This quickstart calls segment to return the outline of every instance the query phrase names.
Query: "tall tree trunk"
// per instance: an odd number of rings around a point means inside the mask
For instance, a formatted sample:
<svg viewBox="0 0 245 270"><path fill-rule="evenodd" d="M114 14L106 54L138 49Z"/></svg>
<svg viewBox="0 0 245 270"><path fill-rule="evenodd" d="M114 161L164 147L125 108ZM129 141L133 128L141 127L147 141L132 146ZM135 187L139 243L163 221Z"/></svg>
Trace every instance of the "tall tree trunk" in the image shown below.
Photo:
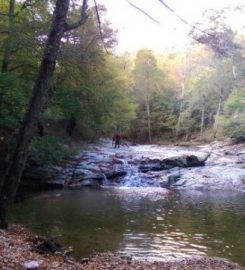
<svg viewBox="0 0 245 270"><path fill-rule="evenodd" d="M177 140L179 136L180 122L181 118L180 118L182 110L183 110L183 103L184 97L185 87L185 83L183 80L182 84L181 99L180 98L179 110L178 114L176 127L175 132L176 138Z"/></svg>
<svg viewBox="0 0 245 270"><path fill-rule="evenodd" d="M14 32L15 10L15 0L9 0L8 20L8 36L5 41L4 44L4 51L2 65L1 72L4 73L8 72L9 68L10 61L12 48L13 38Z"/></svg>
<svg viewBox="0 0 245 270"><path fill-rule="evenodd" d="M148 136L148 140L151 145L152 140L151 131L151 119L150 106L148 98L147 100L147 105L146 103L147 113L147 122Z"/></svg>
<svg viewBox="0 0 245 270"><path fill-rule="evenodd" d="M213 130L213 137L215 140L216 136L219 126L220 118L220 114L221 108L223 97L223 90L221 87L220 91L219 100L217 109L214 121Z"/></svg>
<svg viewBox="0 0 245 270"><path fill-rule="evenodd" d="M237 76L236 75L236 68L234 64L232 66L232 72L234 81L235 80Z"/></svg>
<svg viewBox="0 0 245 270"><path fill-rule="evenodd" d="M204 123L205 109L205 104L202 105L201 117L200 132L200 137L202 140L203 134Z"/></svg>
<svg viewBox="0 0 245 270"><path fill-rule="evenodd" d="M185 87L186 78L187 68L187 52L185 52L183 63L184 65L182 72L181 89L180 101L179 105L179 109L177 117L177 122L175 130L175 134L177 140L179 136L180 121L181 111L182 113L184 103Z"/></svg>
<svg viewBox="0 0 245 270"><path fill-rule="evenodd" d="M28 150L33 133L36 129L40 114L44 105L46 93L48 88L48 84L54 72L56 61L60 46L61 39L66 29L66 20L69 4L69 0L57 0L52 23L42 60L36 80L33 89L32 97L30 101L29 106L24 118L23 123L19 131L16 146L10 163L7 169L5 178L1 189L0 198L0 228L7 228L7 212L9 204L13 199L16 194L19 184L25 165L28 153Z"/></svg>
<svg viewBox="0 0 245 270"><path fill-rule="evenodd" d="M205 115L205 111L206 101L206 97L203 93L202 98L202 104L201 117L200 132L200 137L202 140L203 134L204 125Z"/></svg>

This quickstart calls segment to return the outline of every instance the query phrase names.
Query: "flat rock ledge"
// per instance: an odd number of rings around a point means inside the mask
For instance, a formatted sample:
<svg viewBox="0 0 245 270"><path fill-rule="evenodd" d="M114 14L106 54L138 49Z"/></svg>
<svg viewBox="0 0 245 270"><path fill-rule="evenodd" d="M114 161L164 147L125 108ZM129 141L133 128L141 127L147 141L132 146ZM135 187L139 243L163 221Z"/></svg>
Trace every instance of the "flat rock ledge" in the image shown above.
<svg viewBox="0 0 245 270"><path fill-rule="evenodd" d="M154 171L168 170L177 167L181 168L194 167L204 166L205 165L205 161L204 159L200 160L197 156L193 155L183 155L178 157L166 158L162 160L156 159L146 159L140 162L139 170L143 172Z"/></svg>
<svg viewBox="0 0 245 270"><path fill-rule="evenodd" d="M75 260L61 252L41 254L38 252L34 241L37 237L29 231L21 226L15 225L6 230L0 230L0 270L23 270L27 269L46 270L54 270L52 269L67 270L79 269L88 270L129 270L133 269L142 270L217 270L239 270L243 269L236 264L217 258L212 258L200 257L176 261L164 262L159 262L137 261L129 257L120 257L111 253L104 253L95 255L90 258L83 258L80 262Z"/></svg>

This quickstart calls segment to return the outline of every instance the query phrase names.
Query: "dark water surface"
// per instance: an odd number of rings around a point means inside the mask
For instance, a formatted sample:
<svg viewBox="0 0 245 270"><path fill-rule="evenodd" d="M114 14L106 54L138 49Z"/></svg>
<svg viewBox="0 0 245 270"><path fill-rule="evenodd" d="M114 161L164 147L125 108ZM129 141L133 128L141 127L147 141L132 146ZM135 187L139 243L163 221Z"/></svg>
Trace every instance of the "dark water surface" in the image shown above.
<svg viewBox="0 0 245 270"><path fill-rule="evenodd" d="M59 236L65 245L75 247L75 256L79 258L87 256L92 252L113 251L140 258L145 257L160 260L172 258L179 258L194 255L206 255L226 258L241 265L245 266L245 194L241 193L207 192L186 192L166 194L165 190L158 188L120 188L114 189L91 190L91 189L46 192L37 195L23 202L15 204L11 210L11 222L20 223L25 225L36 233Z"/></svg>

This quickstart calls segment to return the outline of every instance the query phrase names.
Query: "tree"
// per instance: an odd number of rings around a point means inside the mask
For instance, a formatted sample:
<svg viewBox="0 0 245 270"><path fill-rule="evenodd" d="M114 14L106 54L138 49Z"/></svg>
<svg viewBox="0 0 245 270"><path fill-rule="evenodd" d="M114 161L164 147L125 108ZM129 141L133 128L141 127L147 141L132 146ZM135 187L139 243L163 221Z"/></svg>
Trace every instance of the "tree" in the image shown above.
<svg viewBox="0 0 245 270"><path fill-rule="evenodd" d="M30 99L29 106L27 110L22 124L19 131L15 148L12 155L10 162L6 171L6 175L2 184L1 183L0 202L0 228L7 228L7 211L10 203L16 194L26 161L29 147L33 134L39 119L45 102L45 98L48 88L48 86L53 74L62 38L65 32L72 30L84 24L87 18L87 0L83 0L83 4L81 10L81 17L75 24L69 24L66 22L70 0L57 0L50 29L38 74L34 84L32 98Z"/></svg>
<svg viewBox="0 0 245 270"><path fill-rule="evenodd" d="M224 134L238 141L244 141L245 139L245 89L243 88L239 88L233 90L224 104L224 115L222 121L222 125L224 132Z"/></svg>
<svg viewBox="0 0 245 270"><path fill-rule="evenodd" d="M160 71L157 66L157 62L155 57L152 51L147 49L142 49L137 53L135 61L135 66L133 72L135 88L135 98L140 107L146 111L147 126L148 140L150 144L152 142L151 119L151 110L150 101L153 93L157 93L160 87L159 85Z"/></svg>
<svg viewBox="0 0 245 270"><path fill-rule="evenodd" d="M176 116L177 118L177 122L175 127L176 131L176 137L178 138L181 136L186 135L186 138L189 138L191 132L197 131L198 128L202 126L201 119L201 113L204 118L205 111L204 107L203 98L206 95L207 81L209 77L207 72L210 68L210 54L205 50L204 46L198 44L194 44L187 49L183 55L180 53L178 54L179 60L175 68L176 72L177 91L177 112Z"/></svg>
<svg viewBox="0 0 245 270"><path fill-rule="evenodd" d="M84 27L74 30L65 35L66 41L62 46L60 51L59 64L50 91L50 96L44 116L46 120L65 121L70 118L71 113L75 115L77 119L76 132L85 139L98 138L99 133L105 135L110 134L113 127L118 125L122 128L124 133L128 130L129 123L134 114L134 107L130 99L130 92L132 88L132 80L130 75L122 63L123 59L105 53L104 46L108 52L115 45L115 34L107 22L101 24L101 33L106 42L102 43L96 23L96 17L94 16L93 9L89 9L89 17ZM99 5L98 9L102 15L105 9Z"/></svg>
<svg viewBox="0 0 245 270"><path fill-rule="evenodd" d="M207 45L213 52L215 56L215 61L219 66L220 61L228 58L232 59L232 63L230 69L233 79L237 79L237 74L235 61L240 53L241 48L235 40L235 33L230 26L227 25L226 22L227 11L230 12L232 11L228 8L229 9L218 10L210 10L206 11L205 15L208 22L209 28L202 32L198 31L194 28L192 29L191 34L194 39L198 42ZM214 118L213 131L213 138L215 138L219 127L221 110L225 99L224 96L224 89L220 85L219 90L219 100L218 98L216 113ZM241 10L241 7L237 8ZM221 75L222 77L222 70Z"/></svg>
<svg viewBox="0 0 245 270"><path fill-rule="evenodd" d="M13 30L14 26L15 14L15 0L10 0L9 3L9 8L7 16L8 16L8 28L7 32L8 36L5 40L4 45L4 54L2 64L1 72L4 73L8 71L11 54L12 48L12 41L14 33Z"/></svg>
<svg viewBox="0 0 245 270"><path fill-rule="evenodd" d="M174 92L171 88L165 89L164 88L157 94L153 95L152 99L151 100L151 108L152 115L151 119L152 123L152 133L154 137L162 138L164 133L166 138L166 136L172 137L176 134L174 133L177 120L176 118L177 104L177 98Z"/></svg>

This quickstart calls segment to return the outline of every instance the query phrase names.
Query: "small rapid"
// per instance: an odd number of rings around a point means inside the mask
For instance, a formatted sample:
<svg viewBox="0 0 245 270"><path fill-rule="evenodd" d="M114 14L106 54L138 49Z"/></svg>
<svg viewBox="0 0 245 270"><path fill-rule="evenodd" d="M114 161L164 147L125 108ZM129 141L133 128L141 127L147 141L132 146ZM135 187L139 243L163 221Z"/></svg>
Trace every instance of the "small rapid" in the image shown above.
<svg viewBox="0 0 245 270"><path fill-rule="evenodd" d="M113 149L108 141L103 141L99 146L92 145L85 151L76 156L74 161L63 170L61 178L69 189L42 193L14 206L11 210L11 218L13 223L22 223L37 233L52 235L60 237L65 245L74 247L76 258L87 257L93 252L112 251L124 256L131 256L136 259L159 260L173 260L196 256L212 256L225 258L245 266L244 256L245 250L244 214L245 202L245 154L244 147L238 146L229 146L211 145L190 147L170 146L133 146ZM200 162L209 152L213 152L205 163Z"/></svg>
<svg viewBox="0 0 245 270"><path fill-rule="evenodd" d="M240 149L238 154L236 155L238 149L219 145L209 145L189 147L171 146L157 146L153 145L122 147L119 149L113 149L108 141L104 141L96 147L91 146L88 150L84 151L77 157L80 161L78 166L67 171L73 170L73 176L72 181L68 181L70 186L93 186L100 185L104 187L150 187L187 189L206 190L234 190L245 191L245 152L244 147ZM208 154L210 157L202 165L202 159L203 161ZM188 157L192 163L188 166L187 161ZM62 175L62 180L66 176Z"/></svg>

